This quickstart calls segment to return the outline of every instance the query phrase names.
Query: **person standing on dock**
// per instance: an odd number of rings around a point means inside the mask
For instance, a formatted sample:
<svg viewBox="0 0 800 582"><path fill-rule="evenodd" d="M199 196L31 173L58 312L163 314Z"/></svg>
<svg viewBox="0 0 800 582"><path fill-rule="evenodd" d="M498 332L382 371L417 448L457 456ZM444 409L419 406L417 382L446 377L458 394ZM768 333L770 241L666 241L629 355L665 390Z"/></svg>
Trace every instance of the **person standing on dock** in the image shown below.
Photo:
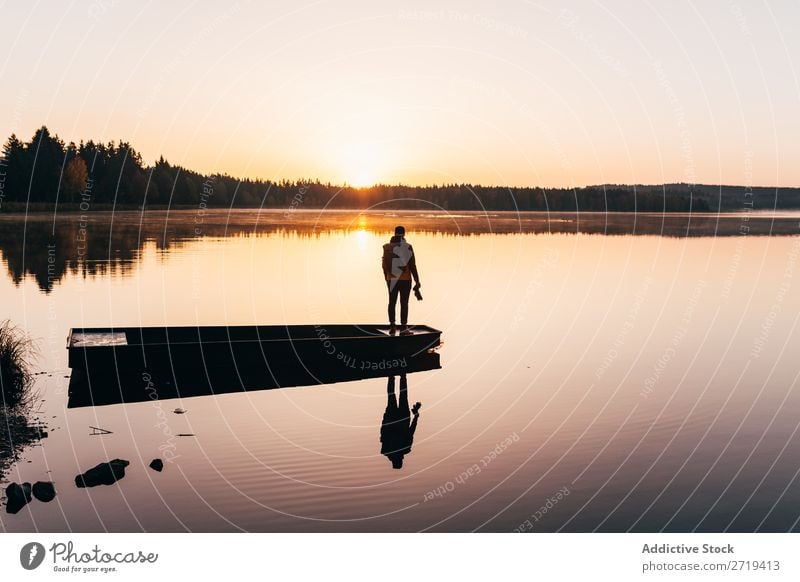
<svg viewBox="0 0 800 582"><path fill-rule="evenodd" d="M389 333L393 335L397 332L396 325L396 304L399 295L400 301L400 334L404 335L412 333L408 330L408 320L409 302L412 278L415 282L414 290L417 294L418 299L422 299L419 290L421 286L417 269L414 251L412 247L405 239L405 227L397 226L389 243L383 245L382 267L389 294L388 312L390 327Z"/></svg>

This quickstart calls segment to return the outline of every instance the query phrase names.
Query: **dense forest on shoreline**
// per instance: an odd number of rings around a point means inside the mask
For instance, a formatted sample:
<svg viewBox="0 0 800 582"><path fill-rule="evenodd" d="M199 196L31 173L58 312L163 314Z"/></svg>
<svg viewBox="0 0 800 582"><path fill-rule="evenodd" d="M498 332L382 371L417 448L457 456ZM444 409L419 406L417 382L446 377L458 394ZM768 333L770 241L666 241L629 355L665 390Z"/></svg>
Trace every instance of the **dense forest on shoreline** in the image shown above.
<svg viewBox="0 0 800 582"><path fill-rule="evenodd" d="M742 186L718 186L675 184L654 186L608 185L570 189L516 188L462 184L418 186L380 184L365 188L336 185L313 180L280 181L241 179L222 174L205 175L171 164L162 157L151 166L145 165L140 154L127 142L97 143L93 141L66 144L43 125L27 143L13 135L5 142L0 159L0 211L23 208L42 210L57 206L85 211L110 208L195 207L241 208L258 207L292 210L306 208L364 209L368 208L521 211L543 210L556 211L610 211L667 212L800 208L800 188L746 188Z"/></svg>

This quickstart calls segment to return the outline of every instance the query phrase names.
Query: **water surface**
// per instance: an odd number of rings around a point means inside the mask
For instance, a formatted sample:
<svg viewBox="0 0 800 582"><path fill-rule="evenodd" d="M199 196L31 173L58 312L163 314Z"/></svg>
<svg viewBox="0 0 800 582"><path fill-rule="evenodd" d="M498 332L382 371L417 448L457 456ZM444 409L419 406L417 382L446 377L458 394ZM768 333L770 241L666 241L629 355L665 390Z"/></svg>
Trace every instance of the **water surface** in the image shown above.
<svg viewBox="0 0 800 582"><path fill-rule="evenodd" d="M45 423L48 435L3 465L3 482L53 480L58 494L50 504L34 501L16 515L0 515L3 531L661 531L797 531L799 507L798 390L798 217L792 213L695 216L439 214L425 213L183 212L0 216L0 300L5 314L40 340L37 386L42 398L31 420ZM67 409L66 338L69 328L99 326L381 323L385 317L385 289L380 270L381 245L397 221L405 223L418 258L425 300L411 304L412 320L442 329L441 369L408 374L408 399L423 403L412 447L398 470L381 454L380 429L387 402L387 377L327 385ZM78 490L74 476L115 457L131 461L124 478L112 485ZM166 460L163 473L147 468L154 457ZM97 436L91 426L112 432Z"/></svg>

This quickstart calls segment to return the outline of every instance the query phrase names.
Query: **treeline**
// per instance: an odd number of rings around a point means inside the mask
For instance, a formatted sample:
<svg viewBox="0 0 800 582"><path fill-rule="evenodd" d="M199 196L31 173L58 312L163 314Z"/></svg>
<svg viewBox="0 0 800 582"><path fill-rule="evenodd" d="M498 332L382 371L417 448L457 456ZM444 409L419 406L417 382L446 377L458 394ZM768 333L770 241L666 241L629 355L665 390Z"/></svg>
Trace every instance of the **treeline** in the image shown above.
<svg viewBox="0 0 800 582"><path fill-rule="evenodd" d="M57 205L87 210L114 206L124 208L193 206L282 208L287 210L308 208L363 209L367 208L520 211L540 210L559 211L612 211L671 212L730 210L748 210L751 202L756 209L800 208L800 189L757 188L746 191L744 187L674 184L659 186L606 185L572 189L513 188L462 184L419 186L389 185L381 184L366 188L355 188L310 180L282 181L239 179L223 174L205 175L171 164L162 157L152 166L145 165L140 154L126 141L99 143L92 141L66 144L43 125L27 143L13 135L5 142L0 160L0 210L26 205L31 208L45 208Z"/></svg>

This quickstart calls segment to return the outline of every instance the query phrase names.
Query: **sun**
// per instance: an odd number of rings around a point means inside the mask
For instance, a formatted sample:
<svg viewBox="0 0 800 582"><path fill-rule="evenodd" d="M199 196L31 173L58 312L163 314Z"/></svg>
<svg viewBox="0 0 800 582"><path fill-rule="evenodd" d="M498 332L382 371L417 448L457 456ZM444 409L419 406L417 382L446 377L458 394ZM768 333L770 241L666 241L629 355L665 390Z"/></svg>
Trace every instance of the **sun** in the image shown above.
<svg viewBox="0 0 800 582"><path fill-rule="evenodd" d="M365 141L361 142L340 144L337 148L337 165L345 183L356 188L364 188L372 186L379 180L384 168L386 157L380 147L379 143L375 141Z"/></svg>
<svg viewBox="0 0 800 582"><path fill-rule="evenodd" d="M353 187L358 188L365 188L374 185L375 181L373 175L370 171L365 170L361 170L356 172L353 177L349 182Z"/></svg>

